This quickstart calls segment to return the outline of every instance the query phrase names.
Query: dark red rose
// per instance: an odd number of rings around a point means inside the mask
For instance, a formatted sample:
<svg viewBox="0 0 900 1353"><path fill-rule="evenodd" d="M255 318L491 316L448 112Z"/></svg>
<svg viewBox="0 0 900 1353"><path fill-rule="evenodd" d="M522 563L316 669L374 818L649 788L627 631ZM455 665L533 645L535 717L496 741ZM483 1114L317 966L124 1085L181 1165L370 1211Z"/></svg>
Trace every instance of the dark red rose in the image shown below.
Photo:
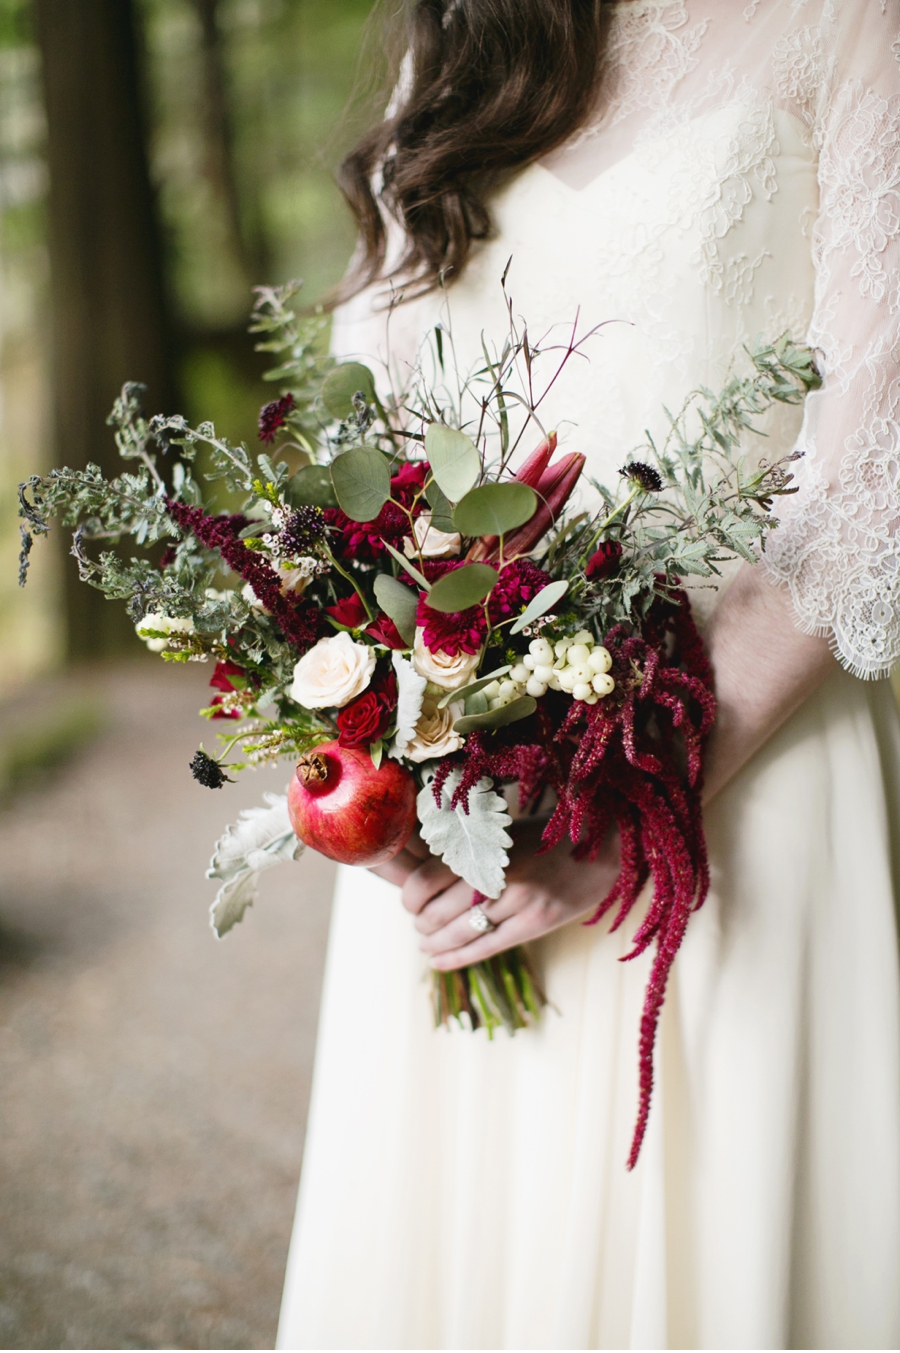
<svg viewBox="0 0 900 1353"><path fill-rule="evenodd" d="M384 613L380 613L374 622L365 628L365 633L380 643L384 644L389 648L399 650L406 649L408 645L400 634L393 620Z"/></svg>
<svg viewBox="0 0 900 1353"><path fill-rule="evenodd" d="M363 694L339 711L336 720L339 731L339 741L343 746L352 747L366 746L381 739L387 730L397 703L397 686L395 674L392 670L375 679Z"/></svg>
<svg viewBox="0 0 900 1353"><path fill-rule="evenodd" d="M325 608L326 612L341 624L352 629L361 628L368 620L365 608L359 595L355 592L350 596L339 601L336 605Z"/></svg>
<svg viewBox="0 0 900 1353"><path fill-rule="evenodd" d="M604 541L599 546L586 565L585 574L588 580L595 581L602 580L612 576L617 572L623 551L621 543L617 541Z"/></svg>
<svg viewBox="0 0 900 1353"><path fill-rule="evenodd" d="M246 680L239 686L234 685L232 678L237 677L246 678L245 669L229 660L218 662L209 684L218 691L228 694L244 688ZM221 694L212 697L211 706L217 707L217 712L210 717L214 719L238 719L242 717L242 711L238 708L228 709L219 708L225 703L225 695Z"/></svg>

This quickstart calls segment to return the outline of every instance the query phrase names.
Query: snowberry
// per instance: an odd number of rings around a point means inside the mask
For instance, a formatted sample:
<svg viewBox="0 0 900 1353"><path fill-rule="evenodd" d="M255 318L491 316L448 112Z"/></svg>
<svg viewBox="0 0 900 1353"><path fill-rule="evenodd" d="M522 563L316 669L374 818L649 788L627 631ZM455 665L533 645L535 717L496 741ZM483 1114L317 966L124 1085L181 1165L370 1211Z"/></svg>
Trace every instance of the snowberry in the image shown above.
<svg viewBox="0 0 900 1353"><path fill-rule="evenodd" d="M573 637L572 642L575 645L581 645L585 646L589 649L594 646L595 642L593 634L589 631L585 630L581 630Z"/></svg>
<svg viewBox="0 0 900 1353"><path fill-rule="evenodd" d="M557 642L554 647L554 651L557 659L564 659L567 652L573 641L568 637Z"/></svg>
<svg viewBox="0 0 900 1353"><path fill-rule="evenodd" d="M570 647L567 655L570 666L579 666L588 661L590 650L586 645L580 644L575 644Z"/></svg>
<svg viewBox="0 0 900 1353"><path fill-rule="evenodd" d="M545 685L550 681L553 671L553 667L549 665L537 664L534 669L534 678Z"/></svg>
<svg viewBox="0 0 900 1353"><path fill-rule="evenodd" d="M529 672L533 670L536 664L536 661L533 655L529 654L523 657L522 664Z"/></svg>
<svg viewBox="0 0 900 1353"><path fill-rule="evenodd" d="M532 676L528 681L525 688L527 694L535 698L539 698L545 695L547 690L547 684L540 680L538 680L536 676Z"/></svg>
<svg viewBox="0 0 900 1353"><path fill-rule="evenodd" d="M598 673L593 678L591 684L598 697L610 694L615 689L615 682L607 673Z"/></svg>
<svg viewBox="0 0 900 1353"><path fill-rule="evenodd" d="M534 657L536 662L547 665L551 665L554 658L554 653L552 647L546 639L539 638L532 641L529 646L529 652Z"/></svg>
<svg viewBox="0 0 900 1353"><path fill-rule="evenodd" d="M612 663L612 658L608 651L602 646L597 646L591 652L588 658L588 662L590 666L595 673L605 673L610 670Z"/></svg>
<svg viewBox="0 0 900 1353"><path fill-rule="evenodd" d="M498 698L500 693L500 683L497 681L492 681L490 684L483 688L483 692L486 698L489 702Z"/></svg>
<svg viewBox="0 0 900 1353"><path fill-rule="evenodd" d="M591 686L583 682L575 684L572 692L574 699L581 701L588 701L593 693Z"/></svg>
<svg viewBox="0 0 900 1353"><path fill-rule="evenodd" d="M520 683L527 682L531 674L530 670L522 661L513 666L509 674L510 679Z"/></svg>

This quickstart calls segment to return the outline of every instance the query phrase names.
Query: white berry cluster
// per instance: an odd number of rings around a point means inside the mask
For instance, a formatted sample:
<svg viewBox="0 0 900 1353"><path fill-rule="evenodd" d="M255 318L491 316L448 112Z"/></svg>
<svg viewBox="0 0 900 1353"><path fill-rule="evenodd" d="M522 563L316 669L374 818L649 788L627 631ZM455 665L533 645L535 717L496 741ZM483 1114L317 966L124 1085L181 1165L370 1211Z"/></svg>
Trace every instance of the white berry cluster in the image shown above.
<svg viewBox="0 0 900 1353"><path fill-rule="evenodd" d="M529 652L510 671L505 679L490 684L484 691L490 709L499 708L526 694L540 699L550 689L569 693L576 699L592 706L615 689L614 680L608 675L612 662L609 652L595 641L594 636L585 630L552 644L546 638L537 638L530 643Z"/></svg>

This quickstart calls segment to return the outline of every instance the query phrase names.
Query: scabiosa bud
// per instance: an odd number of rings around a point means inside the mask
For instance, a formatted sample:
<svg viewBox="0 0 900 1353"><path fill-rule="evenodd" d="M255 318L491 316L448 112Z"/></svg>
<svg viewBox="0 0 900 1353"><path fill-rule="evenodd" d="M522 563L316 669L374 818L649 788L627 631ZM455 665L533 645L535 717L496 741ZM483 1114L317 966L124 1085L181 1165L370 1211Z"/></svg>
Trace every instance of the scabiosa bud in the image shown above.
<svg viewBox="0 0 900 1353"><path fill-rule="evenodd" d="M259 439L268 445L272 443L276 433L285 423L288 416L295 406L293 395L289 393L282 397L263 406L259 416Z"/></svg>
<svg viewBox="0 0 900 1353"><path fill-rule="evenodd" d="M646 492L659 493L663 486L661 477L658 471L653 467L644 462L634 461L623 467L619 472L622 476L630 479Z"/></svg>
<svg viewBox="0 0 900 1353"><path fill-rule="evenodd" d="M195 754L190 766L193 777L203 786L212 789L221 788L225 782L233 783L215 760L202 750L198 750Z"/></svg>
<svg viewBox="0 0 900 1353"><path fill-rule="evenodd" d="M306 553L324 539L327 527L326 520L321 508L310 505L303 505L290 514L284 524L279 537L282 556L289 558L296 558Z"/></svg>

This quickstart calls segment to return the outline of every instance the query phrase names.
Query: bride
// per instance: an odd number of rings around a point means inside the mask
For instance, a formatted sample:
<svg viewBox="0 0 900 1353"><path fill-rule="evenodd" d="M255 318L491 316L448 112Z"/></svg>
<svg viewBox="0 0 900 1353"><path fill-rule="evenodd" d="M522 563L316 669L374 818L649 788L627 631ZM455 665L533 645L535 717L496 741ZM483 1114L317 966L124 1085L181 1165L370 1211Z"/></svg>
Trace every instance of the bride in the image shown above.
<svg viewBox="0 0 900 1353"><path fill-rule="evenodd" d="M405 292L391 314L391 361L403 363L449 306L460 367L479 360L482 336L506 332L501 274L533 334L580 314L589 325L608 320L584 362L555 387L546 426L559 426L564 447L585 452L590 477L611 483L628 450L701 384L715 389L755 336L808 335L826 379L802 411L783 410L762 447L771 461L797 446L796 484L761 564L737 568L717 593L695 593L716 675L719 715L706 769L712 893L692 921L671 980L656 1052L656 1090L644 1149L634 1172L624 1169L637 1103L636 1047L648 961L620 964L629 936L582 925L617 874L616 841L595 864L574 862L564 849L536 859L522 838L504 895L486 907L490 931L470 927L471 891L439 861L406 852L378 877L342 869L330 941L305 1163L279 1333L280 1348L895 1348L900 1342L900 998L895 903L900 856L900 726L888 681L900 640L900 14L899 0L420 0L408 8L405 64L393 105L343 165L343 183L361 230L356 294L334 320L337 352L387 356L387 289ZM432 1030L424 972L475 961L519 942L530 942L552 1006L539 1026L510 1039Z"/></svg>

